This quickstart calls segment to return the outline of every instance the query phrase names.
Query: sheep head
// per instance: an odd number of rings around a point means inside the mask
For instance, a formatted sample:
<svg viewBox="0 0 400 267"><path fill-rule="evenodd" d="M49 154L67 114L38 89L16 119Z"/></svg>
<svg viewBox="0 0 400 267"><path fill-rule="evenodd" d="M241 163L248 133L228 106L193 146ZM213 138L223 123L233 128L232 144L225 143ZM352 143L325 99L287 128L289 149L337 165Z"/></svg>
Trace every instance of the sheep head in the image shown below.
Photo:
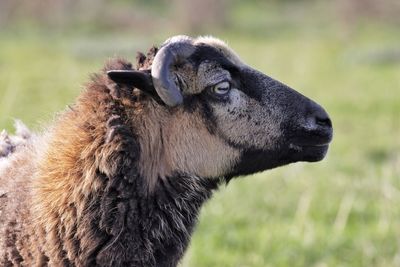
<svg viewBox="0 0 400 267"><path fill-rule="evenodd" d="M182 172L209 178L225 177L229 179L235 176L249 174L300 161L318 161L324 158L332 137L332 126L328 115L321 106L292 89L243 63L235 53L222 41L209 37L200 37L195 39L185 36L177 36L169 39L161 46L154 58L150 70L108 70L108 77L118 84L137 88L158 97L161 101L147 100L153 103L147 110L146 116L142 116L143 120L153 120L138 129L147 128L149 137L143 137L147 134L142 132L142 138L153 144L142 147L142 153L149 154L143 162L145 170L152 169L150 176L159 177L170 175L174 172ZM155 157L155 150L159 150L159 155Z"/></svg>

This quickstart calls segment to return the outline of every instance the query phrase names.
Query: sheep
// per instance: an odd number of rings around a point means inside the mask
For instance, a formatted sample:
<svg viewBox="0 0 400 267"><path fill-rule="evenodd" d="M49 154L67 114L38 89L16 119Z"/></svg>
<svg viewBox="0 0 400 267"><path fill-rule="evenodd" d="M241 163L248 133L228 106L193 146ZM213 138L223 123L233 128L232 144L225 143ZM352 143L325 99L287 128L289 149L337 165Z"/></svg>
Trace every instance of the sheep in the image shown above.
<svg viewBox="0 0 400 267"><path fill-rule="evenodd" d="M221 40L211 37L174 36L163 43L160 48L153 47L146 55L138 53L136 68L122 58L111 59L100 73L94 75L74 104L61 113L43 133L32 133L20 124L16 136L1 135L0 144L2 148L0 171L0 266L177 266L187 247L196 224L200 208L220 185L228 182L234 177L250 174L300 161L320 161L325 157L332 137L332 125L328 115L322 107L294 90L243 63L239 56Z"/></svg>

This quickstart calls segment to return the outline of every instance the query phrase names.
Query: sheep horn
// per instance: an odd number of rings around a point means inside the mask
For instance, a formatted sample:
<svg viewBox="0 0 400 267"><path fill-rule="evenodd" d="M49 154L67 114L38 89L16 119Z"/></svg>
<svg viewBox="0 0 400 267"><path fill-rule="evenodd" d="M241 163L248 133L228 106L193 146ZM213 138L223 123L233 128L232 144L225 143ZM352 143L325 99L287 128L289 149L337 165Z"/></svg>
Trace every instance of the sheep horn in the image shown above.
<svg viewBox="0 0 400 267"><path fill-rule="evenodd" d="M169 106L175 106L181 104L183 101L183 97L181 92L175 82L170 68L179 61L185 59L193 53L194 49L191 38L184 36L178 36L168 40L164 46L158 51L153 61L151 72L153 83L156 90L159 96L163 101L163 102Z"/></svg>

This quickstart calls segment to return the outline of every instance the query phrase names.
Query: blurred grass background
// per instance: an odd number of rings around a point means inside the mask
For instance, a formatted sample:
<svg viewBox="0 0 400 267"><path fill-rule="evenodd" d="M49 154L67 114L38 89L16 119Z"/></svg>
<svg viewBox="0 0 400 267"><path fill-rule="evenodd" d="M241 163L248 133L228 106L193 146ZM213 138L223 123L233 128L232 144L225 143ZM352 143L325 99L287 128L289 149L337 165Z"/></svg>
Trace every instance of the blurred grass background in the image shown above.
<svg viewBox="0 0 400 267"><path fill-rule="evenodd" d="M102 0L1 0L0 5L0 127L12 132L13 118L19 118L35 129L51 121L53 116L74 100L91 73L100 69L107 58L117 55L126 57L134 61L136 51L143 51L175 34L211 34L223 39L250 65L284 82L323 105L330 114L334 125L334 139L327 158L322 162L315 164L299 163L249 177L236 179L219 191L203 210L189 250L181 265L197 267L216 266L313 266L317 267L338 266L400 266L400 4L399 0L349 0L327 1L318 0L250 1L205 0L201 1L167 0L106 1Z"/></svg>

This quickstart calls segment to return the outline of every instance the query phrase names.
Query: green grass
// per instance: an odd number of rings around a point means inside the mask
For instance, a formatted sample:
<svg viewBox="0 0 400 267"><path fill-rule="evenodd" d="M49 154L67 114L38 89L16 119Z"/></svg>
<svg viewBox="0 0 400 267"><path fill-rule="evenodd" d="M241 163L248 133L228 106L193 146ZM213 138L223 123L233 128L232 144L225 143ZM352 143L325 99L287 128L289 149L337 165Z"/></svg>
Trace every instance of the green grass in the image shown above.
<svg viewBox="0 0 400 267"><path fill-rule="evenodd" d="M332 117L334 128L334 139L327 157L324 161L314 164L299 163L252 176L234 180L226 188L222 188L204 208L195 234L182 266L204 267L209 266L291 266L371 266L400 266L400 62L376 60L379 55L400 46L400 29L384 25L363 23L349 32L343 31L340 25L331 24L313 25L311 19L300 20L298 28L278 24L286 30L264 34L249 33L244 24L244 32L229 31L220 33L247 63L284 82L323 105ZM16 34L7 32L1 34L0 51L0 128L12 129L12 118L19 118L35 129L42 123L50 122L55 113L71 103L90 74L100 69L105 59L116 54L122 54L134 60L136 50L143 50L171 34L148 38L131 34L91 36L73 35ZM255 19L247 25L257 28L259 22ZM279 22L279 18L272 17L267 23ZM245 9L241 16L250 16Z"/></svg>

